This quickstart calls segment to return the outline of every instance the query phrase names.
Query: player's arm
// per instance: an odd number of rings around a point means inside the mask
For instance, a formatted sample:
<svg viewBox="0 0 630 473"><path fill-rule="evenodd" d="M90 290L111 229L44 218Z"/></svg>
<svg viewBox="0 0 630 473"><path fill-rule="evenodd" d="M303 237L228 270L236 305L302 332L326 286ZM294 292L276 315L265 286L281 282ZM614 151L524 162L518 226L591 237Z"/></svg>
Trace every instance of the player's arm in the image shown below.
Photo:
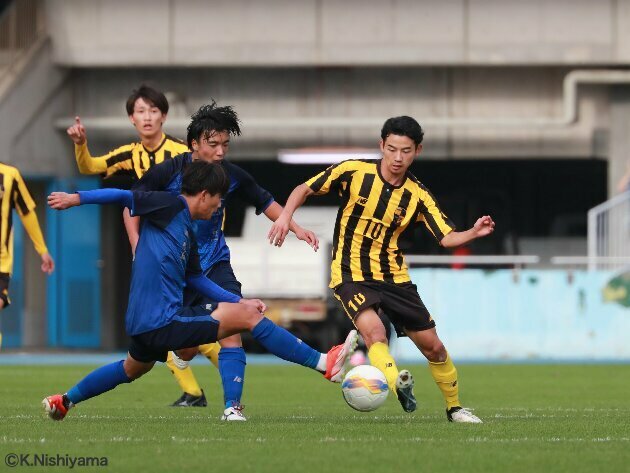
<svg viewBox="0 0 630 473"><path fill-rule="evenodd" d="M268 234L269 243L277 246L281 246L289 230L293 215L297 209L303 205L309 196L313 195L314 191L310 187L303 183L296 187L291 193L281 214L277 217Z"/></svg>
<svg viewBox="0 0 630 473"><path fill-rule="evenodd" d="M469 229L461 232L453 231L444 236L440 241L440 245L446 248L453 248L464 245L478 238L484 237L491 234L494 231L495 223L490 216L483 216L477 220L473 226Z"/></svg>
<svg viewBox="0 0 630 473"><path fill-rule="evenodd" d="M188 259L186 263L186 284L197 292L212 300L220 302L237 303L241 303L253 306L263 313L266 308L265 304L257 299L243 299L236 295L225 290L202 274L197 244L194 235L190 236L190 251Z"/></svg>
<svg viewBox="0 0 630 473"><path fill-rule="evenodd" d="M35 248L41 259L41 270L50 275L54 270L54 261L48 251L35 210L35 204L19 172L15 176L17 191L13 197L15 207L22 222Z"/></svg>
<svg viewBox="0 0 630 473"><path fill-rule="evenodd" d="M354 163L351 159L331 166L302 184L296 187L291 193L281 214L272 226L268 234L268 238L271 244L278 246L282 245L289 230L289 226L294 213L298 208L304 204L307 198L314 194L321 195L328 193L331 189L338 187L345 178L346 175L351 176L354 171Z"/></svg>
<svg viewBox="0 0 630 473"><path fill-rule="evenodd" d="M289 223L289 230L293 232L299 240L304 241L316 251L319 249L319 242L317 237L314 232L305 229L296 223L292 217ZM267 208L264 213L272 222L276 222L284 210L282 206L277 203L274 200Z"/></svg>
<svg viewBox="0 0 630 473"><path fill-rule="evenodd" d="M80 173L89 175L96 174L102 174L106 172L107 168L107 160L108 156L98 157L92 157L87 146L87 137L85 128L82 123L80 117L76 115L75 119L75 123L67 129L67 133L71 140L73 141L75 149L75 157Z"/></svg>
<svg viewBox="0 0 630 473"><path fill-rule="evenodd" d="M266 306L260 299L243 299L225 290L207 278L202 273L193 275L187 274L186 279L186 284L197 292L210 299L219 302L240 303L253 306L262 313L266 310Z"/></svg>
<svg viewBox="0 0 630 473"><path fill-rule="evenodd" d="M129 208L133 208L133 195L131 191L111 188L100 189L88 191L81 191L71 194L63 192L53 192L48 197L48 205L52 208L58 210L63 210L80 205L93 204L118 204Z"/></svg>

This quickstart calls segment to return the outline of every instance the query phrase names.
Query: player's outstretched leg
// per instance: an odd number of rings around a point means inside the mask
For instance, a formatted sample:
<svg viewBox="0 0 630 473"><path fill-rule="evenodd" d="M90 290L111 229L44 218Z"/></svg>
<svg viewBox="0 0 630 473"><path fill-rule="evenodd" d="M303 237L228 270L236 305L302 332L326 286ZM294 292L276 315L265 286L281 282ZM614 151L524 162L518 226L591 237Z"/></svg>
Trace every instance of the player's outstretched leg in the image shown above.
<svg viewBox="0 0 630 473"><path fill-rule="evenodd" d="M326 354L318 352L286 330L276 325L270 320L260 314L255 308L241 304L229 304L221 303L211 316L220 322L218 337L220 339L226 336L245 331L250 331L255 339L269 352L281 358L321 372L327 379L333 382L340 382L343 377L343 370L345 361L352 353L356 347L358 337L355 330L350 333L343 344L334 347Z"/></svg>
<svg viewBox="0 0 630 473"><path fill-rule="evenodd" d="M91 398L113 389L120 384L129 383L151 370L153 366L154 362L148 363L142 363L135 360L128 355L127 359L112 363L101 367L93 371L63 395L59 394L48 396L42 400L42 404L49 417L54 420L63 420L70 409L80 402Z"/></svg>

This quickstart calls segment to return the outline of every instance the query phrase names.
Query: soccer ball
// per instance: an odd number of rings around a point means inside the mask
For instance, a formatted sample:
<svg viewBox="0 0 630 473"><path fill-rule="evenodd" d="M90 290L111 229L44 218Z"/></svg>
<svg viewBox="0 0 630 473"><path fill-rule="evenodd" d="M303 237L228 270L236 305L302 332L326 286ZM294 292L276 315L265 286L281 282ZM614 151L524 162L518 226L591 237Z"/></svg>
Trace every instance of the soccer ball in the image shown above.
<svg viewBox="0 0 630 473"><path fill-rule="evenodd" d="M370 365L360 365L350 370L346 375L342 383L342 390L343 396L348 405L354 409L359 411L366 412L375 410L383 404L387 398L389 390L385 375L377 368Z"/></svg>

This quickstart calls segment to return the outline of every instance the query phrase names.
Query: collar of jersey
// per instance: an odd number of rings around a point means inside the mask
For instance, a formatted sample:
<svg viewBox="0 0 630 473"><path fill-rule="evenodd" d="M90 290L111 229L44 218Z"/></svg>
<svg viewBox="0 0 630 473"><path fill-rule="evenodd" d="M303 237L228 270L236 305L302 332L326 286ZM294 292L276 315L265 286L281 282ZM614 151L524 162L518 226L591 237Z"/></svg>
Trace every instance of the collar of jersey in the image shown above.
<svg viewBox="0 0 630 473"><path fill-rule="evenodd" d="M163 147L167 138L165 134L162 131L162 138L160 143L155 149L151 150L150 150L143 144L142 143L143 148L146 152L150 154L154 154L162 147Z"/></svg>
<svg viewBox="0 0 630 473"><path fill-rule="evenodd" d="M383 184L390 187L394 189L399 189L404 186L405 183L408 178L408 171L405 172L405 175L403 180L401 184L396 186L391 184L386 180L384 178L381 173L381 168L382 158L377 161L376 162L377 173Z"/></svg>

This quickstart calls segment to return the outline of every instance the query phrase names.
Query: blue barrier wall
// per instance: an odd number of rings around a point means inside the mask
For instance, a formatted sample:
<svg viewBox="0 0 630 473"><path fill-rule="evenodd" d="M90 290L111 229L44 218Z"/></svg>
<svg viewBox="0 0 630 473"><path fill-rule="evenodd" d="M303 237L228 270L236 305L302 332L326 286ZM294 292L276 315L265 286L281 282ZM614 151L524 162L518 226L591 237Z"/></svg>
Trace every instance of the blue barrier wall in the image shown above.
<svg viewBox="0 0 630 473"><path fill-rule="evenodd" d="M438 333L455 360L619 360L630 361L630 312L628 308L630 293L630 277L607 272L566 271L556 270L528 270L515 273L510 270L485 271L481 270L413 269L411 276L422 298L437 324ZM396 343L394 353L400 360L421 359L421 355L405 337Z"/></svg>

